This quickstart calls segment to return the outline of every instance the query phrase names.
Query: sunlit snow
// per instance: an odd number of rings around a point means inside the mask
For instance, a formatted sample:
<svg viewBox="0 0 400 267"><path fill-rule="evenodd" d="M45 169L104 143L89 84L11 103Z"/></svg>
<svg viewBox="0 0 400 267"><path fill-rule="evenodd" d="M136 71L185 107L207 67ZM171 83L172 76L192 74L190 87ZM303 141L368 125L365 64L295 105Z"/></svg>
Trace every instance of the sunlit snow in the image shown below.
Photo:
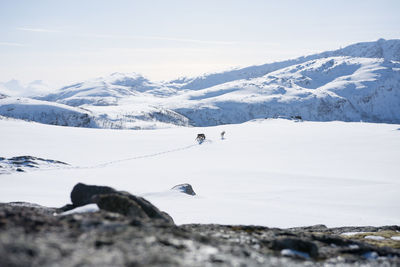
<svg viewBox="0 0 400 267"><path fill-rule="evenodd" d="M0 123L0 157L27 155L63 161L71 165L50 170L40 170L0 175L0 202L26 201L48 206L59 207L70 202L69 195L72 188L78 182L109 186L145 197L161 209L169 213L178 224L189 223L252 224L281 227L323 224L330 226L359 225L392 225L400 223L400 189L398 160L400 156L400 125L388 124L329 122L296 122L282 119L272 120L258 120L240 124L201 128L186 127L154 130L114 130L65 127L2 119ZM190 183L198 195L190 196L170 189L176 184ZM200 145L195 140L198 133L206 134L206 142ZM227 132L223 141L219 133L223 131Z"/></svg>

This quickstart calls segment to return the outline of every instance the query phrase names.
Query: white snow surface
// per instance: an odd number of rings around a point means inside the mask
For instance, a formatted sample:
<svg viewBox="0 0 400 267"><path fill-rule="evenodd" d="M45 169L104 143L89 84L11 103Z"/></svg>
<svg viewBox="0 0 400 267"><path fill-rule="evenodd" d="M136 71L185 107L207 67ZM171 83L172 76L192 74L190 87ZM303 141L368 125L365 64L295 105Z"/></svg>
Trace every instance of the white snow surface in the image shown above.
<svg viewBox="0 0 400 267"><path fill-rule="evenodd" d="M20 121L0 120L0 157L27 155L63 161L72 165L68 167L0 175L0 202L23 201L57 207L70 202L69 195L74 185L79 182L109 186L143 196L173 217L177 224L192 223L250 224L274 227L289 227L322 224L329 226L374 225L400 225L400 163L400 125L351 122L297 122L280 119L250 121L242 124L200 128L187 127L138 131L63 127ZM170 189L180 183L190 183L197 195L191 196ZM198 133L204 133L208 140L199 146L194 140ZM226 131L224 140L220 140L220 132Z"/></svg>
<svg viewBox="0 0 400 267"><path fill-rule="evenodd" d="M278 70L261 77L248 80L239 80L196 91L191 91L171 98L180 99L173 104L169 103L164 105L187 117L197 126L208 126L229 123L238 123L257 118L268 118L300 116L305 120L320 121L330 121L334 120L349 121L360 121L400 123L400 72L393 69L400 64L392 62L387 62L382 59L370 58L338 57L330 57L305 62Z"/></svg>
<svg viewBox="0 0 400 267"><path fill-rule="evenodd" d="M346 236L354 236L355 235L367 233L368 232L363 232L359 231L361 232L348 232L342 233L339 235Z"/></svg>
<svg viewBox="0 0 400 267"><path fill-rule="evenodd" d="M284 249L282 250L281 251L281 255L289 257L299 257L304 259L308 259L310 258L309 254L305 252L301 252L296 250L290 249Z"/></svg>
<svg viewBox="0 0 400 267"><path fill-rule="evenodd" d="M385 237L379 236L370 235L363 237L366 239L374 240L378 241L385 240Z"/></svg>
<svg viewBox="0 0 400 267"><path fill-rule="evenodd" d="M68 126L85 127L95 127L96 125L90 112L81 108L69 106L57 103L20 97L9 97L0 95L0 115L2 116L25 120L41 122L47 124Z"/></svg>
<svg viewBox="0 0 400 267"><path fill-rule="evenodd" d="M141 75L136 73L120 73L116 72L108 76L93 79L61 88L58 93L48 95L39 99L54 101L73 106L80 106L86 104L97 106L117 105L119 100L128 96L141 96L141 94L155 96L167 96L175 93L176 90L168 88L163 88L163 84L152 82Z"/></svg>
<svg viewBox="0 0 400 267"><path fill-rule="evenodd" d="M400 40L381 40L374 42L360 43L336 50L285 61L271 63L196 77L163 82L153 82L136 73L114 73L108 76L90 80L64 87L52 94L36 98L38 99L83 108L95 118L92 127L127 129L152 129L191 125L196 126L210 126L240 123L254 119L283 117L287 118L301 116L304 120L315 121L358 121L392 123L400 123ZM18 118L18 114L10 112L6 116ZM36 122L49 123L45 120L35 119ZM50 110L44 109L41 113L45 114ZM69 126L77 126L70 122Z"/></svg>
<svg viewBox="0 0 400 267"><path fill-rule="evenodd" d="M63 212L59 214L54 214L58 216L63 216L72 214L81 213L96 212L100 210L97 204L89 204L69 210L65 212Z"/></svg>

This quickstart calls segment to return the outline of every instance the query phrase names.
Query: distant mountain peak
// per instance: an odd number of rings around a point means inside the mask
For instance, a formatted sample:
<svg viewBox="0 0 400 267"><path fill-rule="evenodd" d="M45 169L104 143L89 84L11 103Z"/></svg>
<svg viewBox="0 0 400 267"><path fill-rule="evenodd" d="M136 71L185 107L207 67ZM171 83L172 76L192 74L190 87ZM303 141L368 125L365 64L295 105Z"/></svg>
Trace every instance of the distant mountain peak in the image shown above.
<svg viewBox="0 0 400 267"><path fill-rule="evenodd" d="M229 70L221 72L206 74L194 77L183 77L169 82L170 86L180 89L198 90L203 89L228 82L243 79L250 79L264 76L265 75L276 70L296 64L300 64L307 61L312 60L329 57L348 56L353 57L376 58L382 58L389 61L400 61L400 39L387 40L383 39L378 39L380 40L369 42L362 42L350 45L336 50L324 52L282 61L251 66L243 68Z"/></svg>
<svg viewBox="0 0 400 267"><path fill-rule="evenodd" d="M354 44L348 46L338 50L322 53L323 54L327 54L331 56L333 55L350 56L355 57L378 58L382 58L386 60L393 61L400 61L400 40L396 39L388 40L381 38L376 41L368 42L361 42Z"/></svg>

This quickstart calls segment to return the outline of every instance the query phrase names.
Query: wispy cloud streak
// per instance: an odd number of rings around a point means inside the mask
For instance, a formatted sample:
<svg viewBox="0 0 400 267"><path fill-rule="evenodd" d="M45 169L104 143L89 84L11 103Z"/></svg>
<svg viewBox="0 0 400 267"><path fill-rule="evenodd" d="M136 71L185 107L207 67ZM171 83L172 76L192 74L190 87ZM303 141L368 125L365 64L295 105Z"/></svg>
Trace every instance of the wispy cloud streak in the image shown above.
<svg viewBox="0 0 400 267"><path fill-rule="evenodd" d="M0 42L0 46L11 46L18 47L22 47L26 46L25 44L10 42Z"/></svg>
<svg viewBox="0 0 400 267"><path fill-rule="evenodd" d="M166 37L158 36L147 36L137 35L133 36L127 35L119 35L99 34L88 34L83 36L89 36L94 38L117 39L121 39L149 40L170 41L188 43L203 44L226 45L250 45L273 46L279 46L280 44L275 42L241 41L228 41L208 40L204 40L185 38Z"/></svg>
<svg viewBox="0 0 400 267"><path fill-rule="evenodd" d="M143 36L137 35L139 36L119 35L97 34L95 34L90 36L97 38L122 39L127 39L156 40L165 41L184 42L188 43L207 44L208 44L231 45L236 43L235 42L227 41L205 40L192 39L182 38L169 37L153 36Z"/></svg>
<svg viewBox="0 0 400 267"><path fill-rule="evenodd" d="M37 32L54 33L60 32L56 30L55 30L40 28L34 28L24 27L20 27L16 29L22 31Z"/></svg>

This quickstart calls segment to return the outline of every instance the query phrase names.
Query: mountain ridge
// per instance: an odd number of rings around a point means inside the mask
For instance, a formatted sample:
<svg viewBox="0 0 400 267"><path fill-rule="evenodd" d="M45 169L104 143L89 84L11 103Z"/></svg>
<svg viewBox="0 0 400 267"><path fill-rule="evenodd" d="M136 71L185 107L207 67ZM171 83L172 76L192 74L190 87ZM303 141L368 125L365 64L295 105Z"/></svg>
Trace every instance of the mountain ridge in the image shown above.
<svg viewBox="0 0 400 267"><path fill-rule="evenodd" d="M191 78L185 78L164 82L154 82L137 73L114 73L108 76L90 80L64 87L57 92L36 99L86 109L99 122L96 127L105 128L150 129L178 126L207 126L245 122L252 119L283 117L300 117L305 120L324 121L337 120L400 123L400 40L389 40L379 39L379 41L358 43L339 49L287 60Z"/></svg>

